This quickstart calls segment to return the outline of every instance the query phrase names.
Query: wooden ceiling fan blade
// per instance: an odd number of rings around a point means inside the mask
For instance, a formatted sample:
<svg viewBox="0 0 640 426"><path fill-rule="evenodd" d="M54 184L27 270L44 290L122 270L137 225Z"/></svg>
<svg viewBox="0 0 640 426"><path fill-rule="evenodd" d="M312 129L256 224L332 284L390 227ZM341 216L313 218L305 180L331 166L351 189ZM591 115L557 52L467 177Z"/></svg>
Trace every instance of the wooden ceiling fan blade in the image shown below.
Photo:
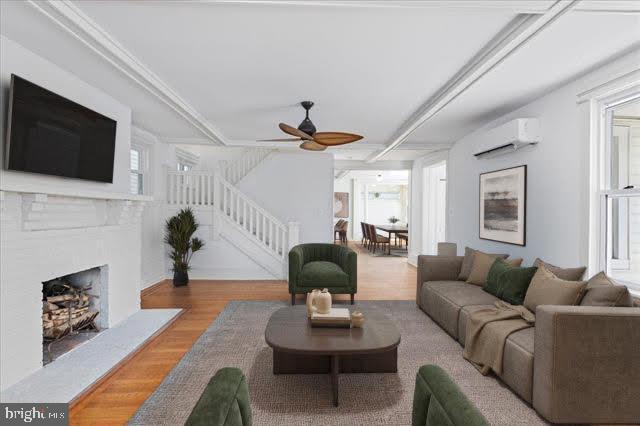
<svg viewBox="0 0 640 426"><path fill-rule="evenodd" d="M341 132L316 132L313 136L314 141L322 145L329 146L333 146L346 144L354 142L360 140L364 137L356 134Z"/></svg>
<svg viewBox="0 0 640 426"><path fill-rule="evenodd" d="M263 142L286 142L299 141L302 139L298 138L277 138L273 139L260 139L256 141Z"/></svg>
<svg viewBox="0 0 640 426"><path fill-rule="evenodd" d="M304 132L292 126L288 125L284 123L279 123L279 128L284 132L293 136L299 137L300 139L309 140L314 140L311 136Z"/></svg>
<svg viewBox="0 0 640 426"><path fill-rule="evenodd" d="M313 141L305 141L300 144L300 148L305 150L314 151L323 151L328 147L317 143Z"/></svg>

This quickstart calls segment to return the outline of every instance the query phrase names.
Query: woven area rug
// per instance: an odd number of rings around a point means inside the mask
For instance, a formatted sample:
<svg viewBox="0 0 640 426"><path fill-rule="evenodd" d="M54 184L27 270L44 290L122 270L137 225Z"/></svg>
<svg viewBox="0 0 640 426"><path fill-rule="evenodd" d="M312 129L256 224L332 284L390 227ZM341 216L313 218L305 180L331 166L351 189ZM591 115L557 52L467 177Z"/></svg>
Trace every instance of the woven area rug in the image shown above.
<svg viewBox="0 0 640 426"><path fill-rule="evenodd" d="M330 375L272 375L272 351L264 341L264 328L271 314L280 307L286 306L285 302L242 301L229 303L223 311L141 407L129 423L136 425L176 425L183 424L210 378L221 367L229 366L241 368L248 377L254 425L410 425L415 376L419 367L425 364L437 364L447 371L493 425L531 425L546 424L529 406L495 378L482 376L475 368L462 358L462 347L449 336L411 301L364 301L356 304L365 314L370 309L379 309L395 322L401 333L401 342L398 351L398 374L344 374L340 376L340 407L332 406Z"/></svg>

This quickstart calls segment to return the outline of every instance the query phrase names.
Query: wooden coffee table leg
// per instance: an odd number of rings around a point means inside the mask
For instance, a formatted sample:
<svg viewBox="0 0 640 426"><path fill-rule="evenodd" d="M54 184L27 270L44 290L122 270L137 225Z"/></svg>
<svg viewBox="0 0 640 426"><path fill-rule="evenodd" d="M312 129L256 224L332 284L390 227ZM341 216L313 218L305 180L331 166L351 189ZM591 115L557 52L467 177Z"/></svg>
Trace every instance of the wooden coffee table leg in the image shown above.
<svg viewBox="0 0 640 426"><path fill-rule="evenodd" d="M336 408L339 404L339 357L336 355L331 355L331 376L333 399L333 403Z"/></svg>

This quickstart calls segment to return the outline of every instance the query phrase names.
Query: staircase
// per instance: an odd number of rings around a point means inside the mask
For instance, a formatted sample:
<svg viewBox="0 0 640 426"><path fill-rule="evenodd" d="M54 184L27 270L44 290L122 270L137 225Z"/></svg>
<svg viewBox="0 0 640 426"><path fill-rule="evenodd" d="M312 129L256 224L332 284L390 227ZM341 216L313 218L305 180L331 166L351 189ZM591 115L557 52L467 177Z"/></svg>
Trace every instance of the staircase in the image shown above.
<svg viewBox="0 0 640 426"><path fill-rule="evenodd" d="M230 163L221 164L222 175L226 180L236 186L240 181L245 176L255 167L265 159L272 151L271 149L263 148L258 148L254 149L247 149L241 157Z"/></svg>
<svg viewBox="0 0 640 426"><path fill-rule="evenodd" d="M298 243L298 224L293 222L284 224L248 196L240 191L230 179L237 183L265 158L269 154L270 150L259 150L259 152L251 152L242 158L236 161L220 172L198 171L169 171L167 185L167 205L175 208L192 207L197 215L211 215L211 220L201 220L202 223L212 223L212 239L223 238L265 269L275 277L281 279L286 277L287 257L289 249Z"/></svg>

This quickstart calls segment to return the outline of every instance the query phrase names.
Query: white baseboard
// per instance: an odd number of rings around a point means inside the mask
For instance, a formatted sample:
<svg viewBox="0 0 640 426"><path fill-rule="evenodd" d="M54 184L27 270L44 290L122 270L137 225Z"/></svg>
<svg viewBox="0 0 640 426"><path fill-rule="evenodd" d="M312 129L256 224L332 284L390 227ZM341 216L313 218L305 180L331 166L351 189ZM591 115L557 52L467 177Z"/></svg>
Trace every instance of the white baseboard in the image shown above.
<svg viewBox="0 0 640 426"><path fill-rule="evenodd" d="M241 269L237 268L195 268L189 271L189 279L196 279L219 280L278 280L278 278L262 268Z"/></svg>

